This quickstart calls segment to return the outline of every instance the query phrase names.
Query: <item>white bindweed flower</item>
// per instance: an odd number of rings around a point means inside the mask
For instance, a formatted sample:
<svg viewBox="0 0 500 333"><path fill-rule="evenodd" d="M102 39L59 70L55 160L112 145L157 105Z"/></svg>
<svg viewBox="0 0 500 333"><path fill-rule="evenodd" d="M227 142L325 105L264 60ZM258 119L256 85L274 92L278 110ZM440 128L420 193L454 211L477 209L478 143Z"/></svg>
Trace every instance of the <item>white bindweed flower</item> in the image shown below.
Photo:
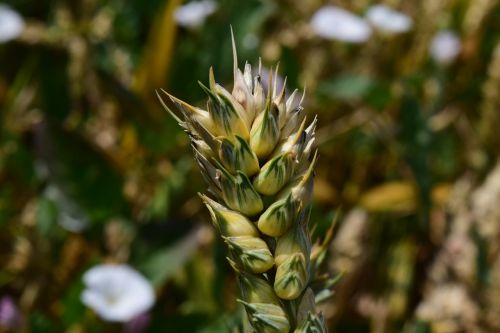
<svg viewBox="0 0 500 333"><path fill-rule="evenodd" d="M177 8L174 13L174 17L176 22L181 26L191 28L195 28L201 26L205 21L207 17L215 12L217 8L217 4L211 0L204 0L200 1L196 1L190 2L184 5Z"/></svg>
<svg viewBox="0 0 500 333"><path fill-rule="evenodd" d="M83 278L86 288L81 295L81 299L84 304L91 308L103 319L107 321L118 322L126 322L145 312L151 308L155 301L154 291L150 283L138 272L132 268L126 265L120 265L104 264L93 267L84 274Z"/></svg>
<svg viewBox="0 0 500 333"><path fill-rule="evenodd" d="M431 42L429 51L431 56L437 63L444 64L449 64L457 57L460 52L461 48L461 42L458 35L454 31L448 30L442 30L436 34L433 38Z"/></svg>
<svg viewBox="0 0 500 333"><path fill-rule="evenodd" d="M408 31L413 27L413 22L411 18L406 15L391 8L385 5L378 4L380 5L374 5L369 8L366 13L366 18L375 28L383 33L403 33Z"/></svg>
<svg viewBox="0 0 500 333"><path fill-rule="evenodd" d="M18 12L14 11L13 9L6 5L0 4L0 44L11 40L17 38L24 28L24 21Z"/></svg>
<svg viewBox="0 0 500 333"><path fill-rule="evenodd" d="M334 6L329 5L321 7L318 11L316 11L311 19L310 25L316 34L324 38L336 40L353 43L361 43L366 41L371 35L372 31L370 26L365 20L350 12L341 8Z"/></svg>

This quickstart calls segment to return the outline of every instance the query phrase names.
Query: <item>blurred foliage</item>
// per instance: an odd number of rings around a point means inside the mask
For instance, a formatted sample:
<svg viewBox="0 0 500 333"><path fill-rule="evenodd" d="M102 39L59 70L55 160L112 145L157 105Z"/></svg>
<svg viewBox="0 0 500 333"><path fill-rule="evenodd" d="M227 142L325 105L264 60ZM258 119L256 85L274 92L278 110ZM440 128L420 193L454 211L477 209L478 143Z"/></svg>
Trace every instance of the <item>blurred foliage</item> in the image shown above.
<svg viewBox="0 0 500 333"><path fill-rule="evenodd" d="M260 56L266 69L280 60L280 73L286 74L289 87L307 88L306 104L309 115L319 114L318 145L321 157L317 168L314 210L315 238L322 238L335 214L341 215L325 265L334 273L343 273L334 295L321 305L332 332L492 332L500 330L498 322L500 280L498 214L499 187L492 172L500 151L500 4L493 0L471 1L463 0L385 1L414 18L412 31L392 36L375 33L365 44L349 45L316 37L307 23L324 1L257 0L241 1L218 0L218 9L200 28L181 28L172 17L180 1L13 0L6 2L24 17L27 26L18 39L0 46L0 296L12 296L24 319L20 332L121 332L123 325L106 323L80 302L83 272L97 262L128 262L150 278L158 296L147 332L225 332L241 322L234 277L226 262L222 242L215 237L196 192L206 188L191 157L187 138L155 99L154 89L162 87L182 99L202 105L204 96L196 81L207 82L208 67L213 66L220 83L232 81L229 25L233 26L241 60L257 63ZM457 30L462 40L462 51L454 63L440 66L428 56L428 44L436 31L445 28ZM339 0L335 3L361 15L372 2ZM473 256L459 272L470 270L469 276L450 273L459 262L455 254L468 253ZM450 284L452 292L433 297ZM426 308L437 302L433 317ZM471 219L464 228L460 217ZM462 313L477 313L462 320Z"/></svg>

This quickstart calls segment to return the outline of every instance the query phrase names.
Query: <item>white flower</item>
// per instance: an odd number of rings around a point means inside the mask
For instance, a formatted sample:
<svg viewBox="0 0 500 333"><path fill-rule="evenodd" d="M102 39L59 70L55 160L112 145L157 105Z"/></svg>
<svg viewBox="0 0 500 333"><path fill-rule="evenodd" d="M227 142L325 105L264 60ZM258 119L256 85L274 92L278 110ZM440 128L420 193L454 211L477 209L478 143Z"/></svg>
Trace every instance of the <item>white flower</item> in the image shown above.
<svg viewBox="0 0 500 333"><path fill-rule="evenodd" d="M154 291L150 283L138 272L126 265L117 265L106 264L93 267L85 273L83 278L86 288L81 295L81 299L83 303L94 310L104 320L116 322L126 322L143 313L150 309L154 303L155 299Z"/></svg>
<svg viewBox="0 0 500 333"><path fill-rule="evenodd" d="M367 40L372 34L371 28L365 20L346 10L335 6L328 5L321 8L312 16L310 24L316 34L324 38L338 40L353 43L361 43Z"/></svg>
<svg viewBox="0 0 500 333"><path fill-rule="evenodd" d="M201 1L194 1L186 4L177 8L174 13L174 18L177 23L181 26L191 28L195 28L201 26L205 21L207 17L215 12L217 8L217 4L211 0L203 0Z"/></svg>
<svg viewBox="0 0 500 333"><path fill-rule="evenodd" d="M20 34L24 28L24 21L22 17L18 13L8 6L0 4L0 43L6 42L16 38Z"/></svg>
<svg viewBox="0 0 500 333"><path fill-rule="evenodd" d="M461 42L458 36L454 31L448 30L442 30L436 34L433 38L431 42L429 51L432 58L437 62L441 64L449 64L457 57L460 52L461 48Z"/></svg>
<svg viewBox="0 0 500 333"><path fill-rule="evenodd" d="M411 18L406 15L391 8L385 5L372 5L366 13L366 19L377 29L384 33L401 33L409 31L412 27L413 23Z"/></svg>

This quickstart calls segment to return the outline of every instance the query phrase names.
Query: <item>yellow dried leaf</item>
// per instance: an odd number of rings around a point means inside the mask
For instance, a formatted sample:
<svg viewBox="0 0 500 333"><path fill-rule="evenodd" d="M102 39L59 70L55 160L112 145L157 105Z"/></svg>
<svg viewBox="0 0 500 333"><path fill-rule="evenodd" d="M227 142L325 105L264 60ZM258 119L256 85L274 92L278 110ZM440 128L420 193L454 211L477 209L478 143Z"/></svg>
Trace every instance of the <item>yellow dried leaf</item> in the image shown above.
<svg viewBox="0 0 500 333"><path fill-rule="evenodd" d="M389 182L378 186L370 190L363 194L360 200L360 205L369 211L376 212L395 212L406 213L413 212L417 205L417 193L414 185L409 182L397 181Z"/></svg>

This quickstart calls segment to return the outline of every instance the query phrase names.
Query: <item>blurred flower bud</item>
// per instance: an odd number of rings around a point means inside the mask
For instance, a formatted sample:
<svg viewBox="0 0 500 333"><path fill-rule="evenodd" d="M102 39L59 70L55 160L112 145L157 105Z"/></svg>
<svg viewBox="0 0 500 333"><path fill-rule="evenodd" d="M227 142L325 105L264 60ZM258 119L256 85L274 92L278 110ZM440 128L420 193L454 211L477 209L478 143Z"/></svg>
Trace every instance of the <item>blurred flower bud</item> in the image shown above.
<svg viewBox="0 0 500 333"><path fill-rule="evenodd" d="M24 28L25 24L23 19L19 13L10 7L6 5L0 4L0 43L4 43L14 39L20 35Z"/></svg>
<svg viewBox="0 0 500 333"><path fill-rule="evenodd" d="M386 34L395 33L403 33L408 31L412 28L413 24L412 19L406 15L391 8L385 5L381 4L370 6L366 13L366 19L377 29L381 32Z"/></svg>
<svg viewBox="0 0 500 333"><path fill-rule="evenodd" d="M313 14L310 24L313 30L318 36L329 39L352 43L362 43L369 39L372 32L370 27L365 20L346 10L335 6L328 5L322 7Z"/></svg>
<svg viewBox="0 0 500 333"><path fill-rule="evenodd" d="M185 27L194 28L200 27L205 21L207 17L215 12L217 8L217 3L211 0L204 0L200 1L196 1L190 2L184 5L177 8L174 13L174 18L177 23L181 26Z"/></svg>
<svg viewBox="0 0 500 333"><path fill-rule="evenodd" d="M227 244L232 257L243 269L257 274L268 271L274 264L274 259L266 243L261 238L250 236L239 236L237 237L225 237L224 239Z"/></svg>
<svg viewBox="0 0 500 333"><path fill-rule="evenodd" d="M205 195L200 195L207 207L211 215L212 221L221 234L221 235L229 237L242 236L253 236L257 237L259 234L253 223L240 213L233 211L223 206Z"/></svg>
<svg viewBox="0 0 500 333"><path fill-rule="evenodd" d="M454 61L460 52L461 48L461 42L458 36L454 31L448 30L444 30L437 33L433 38L431 42L429 51L431 56L437 63L445 65L450 63Z"/></svg>

